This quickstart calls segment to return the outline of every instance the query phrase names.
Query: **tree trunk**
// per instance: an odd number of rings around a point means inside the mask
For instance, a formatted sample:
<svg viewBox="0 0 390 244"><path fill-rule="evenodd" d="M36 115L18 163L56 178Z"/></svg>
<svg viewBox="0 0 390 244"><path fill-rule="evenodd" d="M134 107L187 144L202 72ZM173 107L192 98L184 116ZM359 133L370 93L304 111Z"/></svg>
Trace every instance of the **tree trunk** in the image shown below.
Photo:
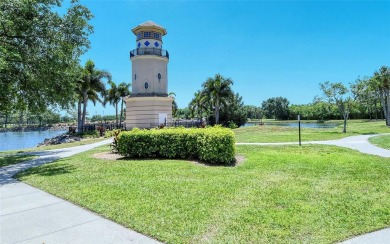
<svg viewBox="0 0 390 244"><path fill-rule="evenodd" d="M389 90L385 93L387 93L386 96L386 109L387 113L386 120L386 125L389 126L390 126L390 90Z"/></svg>
<svg viewBox="0 0 390 244"><path fill-rule="evenodd" d="M79 99L78 103L78 107L77 122L77 130L80 134L82 131L82 117L81 106L81 102Z"/></svg>
<svg viewBox="0 0 390 244"><path fill-rule="evenodd" d="M344 112L343 118L344 116L344 120L343 133L346 133L347 132L346 128L347 126L347 122L348 114L345 114Z"/></svg>
<svg viewBox="0 0 390 244"><path fill-rule="evenodd" d="M219 111L220 113L219 109L220 111L219 104L219 98L216 99L215 108L215 114L216 124L219 124Z"/></svg>
<svg viewBox="0 0 390 244"><path fill-rule="evenodd" d="M118 127L118 103L115 103L114 105L116 112L116 130Z"/></svg>
<svg viewBox="0 0 390 244"><path fill-rule="evenodd" d="M123 98L121 103L120 118L120 127L122 127L122 123L123 113L123 102L124 104Z"/></svg>
<svg viewBox="0 0 390 244"><path fill-rule="evenodd" d="M383 109L383 113L386 121L386 126L387 124L388 112L387 108L388 110L388 107L386 103L385 95L382 91L380 97L381 98L380 101L381 104Z"/></svg>
<svg viewBox="0 0 390 244"><path fill-rule="evenodd" d="M85 125L86 115L86 110L88 102L88 98L86 90L84 93L83 91L83 106L82 121L82 127L83 129Z"/></svg>
<svg viewBox="0 0 390 244"><path fill-rule="evenodd" d="M83 107L82 120L82 127L84 128L86 120L86 110L88 101L87 103L87 101L83 103Z"/></svg>

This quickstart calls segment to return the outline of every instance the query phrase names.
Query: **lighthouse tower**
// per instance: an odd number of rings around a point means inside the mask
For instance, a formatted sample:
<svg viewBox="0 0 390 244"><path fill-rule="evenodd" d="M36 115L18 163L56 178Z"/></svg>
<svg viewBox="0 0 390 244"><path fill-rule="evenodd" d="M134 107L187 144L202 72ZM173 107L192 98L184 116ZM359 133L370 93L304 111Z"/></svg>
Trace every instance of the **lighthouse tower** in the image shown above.
<svg viewBox="0 0 390 244"><path fill-rule="evenodd" d="M168 51L162 49L163 42L162 37L167 34L165 28L151 21L148 21L133 28L132 31L136 37L136 49L130 51L130 57L132 64L132 93L129 97L125 99L126 103L126 129L137 128L147 128L156 127L162 124L170 123L172 120L172 104L173 98L168 97L168 76L167 67L169 59Z"/></svg>

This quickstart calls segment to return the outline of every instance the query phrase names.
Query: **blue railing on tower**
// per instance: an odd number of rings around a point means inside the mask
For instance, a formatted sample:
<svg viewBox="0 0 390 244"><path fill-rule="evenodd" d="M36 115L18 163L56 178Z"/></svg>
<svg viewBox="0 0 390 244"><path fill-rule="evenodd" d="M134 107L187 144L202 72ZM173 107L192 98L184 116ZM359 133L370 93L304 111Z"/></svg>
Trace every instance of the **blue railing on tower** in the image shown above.
<svg viewBox="0 0 390 244"><path fill-rule="evenodd" d="M135 57L133 56L144 55L154 55L168 58L169 60L169 54L167 50L165 50L157 48L138 48L131 51L130 52L130 58Z"/></svg>

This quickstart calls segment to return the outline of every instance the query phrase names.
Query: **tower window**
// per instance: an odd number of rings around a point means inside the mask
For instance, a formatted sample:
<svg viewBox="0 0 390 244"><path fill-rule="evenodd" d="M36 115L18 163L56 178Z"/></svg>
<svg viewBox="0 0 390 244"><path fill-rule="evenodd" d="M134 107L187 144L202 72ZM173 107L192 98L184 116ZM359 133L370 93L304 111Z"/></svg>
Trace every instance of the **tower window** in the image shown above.
<svg viewBox="0 0 390 244"><path fill-rule="evenodd" d="M151 32L144 32L144 38L151 38Z"/></svg>
<svg viewBox="0 0 390 244"><path fill-rule="evenodd" d="M137 75L135 73L134 75L134 80L138 79L137 78Z"/></svg>
<svg viewBox="0 0 390 244"><path fill-rule="evenodd" d="M147 88L148 90L149 85L148 82L145 82L144 86L146 90Z"/></svg>
<svg viewBox="0 0 390 244"><path fill-rule="evenodd" d="M157 77L160 83L161 79L161 75L162 74L158 73Z"/></svg>
<svg viewBox="0 0 390 244"><path fill-rule="evenodd" d="M137 39L141 39L142 37L142 32L139 32L137 35Z"/></svg>
<svg viewBox="0 0 390 244"><path fill-rule="evenodd" d="M160 37L160 33L153 33L154 37L154 39L158 39L159 41Z"/></svg>

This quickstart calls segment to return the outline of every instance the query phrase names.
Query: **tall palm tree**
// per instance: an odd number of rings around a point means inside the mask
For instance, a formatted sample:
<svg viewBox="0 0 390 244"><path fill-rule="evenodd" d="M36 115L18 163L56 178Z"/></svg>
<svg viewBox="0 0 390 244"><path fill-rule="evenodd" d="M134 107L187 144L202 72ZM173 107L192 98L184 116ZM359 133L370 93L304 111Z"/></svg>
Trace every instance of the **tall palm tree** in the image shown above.
<svg viewBox="0 0 390 244"><path fill-rule="evenodd" d="M122 125L123 113L123 109L124 99L125 97L130 95L131 93L129 89L131 85L131 83L127 84L124 82L123 82L118 85L118 92L121 98L121 102L120 117L120 126Z"/></svg>
<svg viewBox="0 0 390 244"><path fill-rule="evenodd" d="M215 112L215 121L217 125L219 123L219 119L220 109L221 103L225 103L225 100L233 93L231 87L232 84L233 86L233 81L228 78L224 78L221 74L217 74L213 77L215 78L210 78L206 80L207 81L203 83L203 91L206 96L210 99L211 103L214 108Z"/></svg>
<svg viewBox="0 0 390 244"><path fill-rule="evenodd" d="M108 72L96 69L93 60L88 60L85 65L81 71L81 77L77 82L78 86L76 88L76 92L78 100L78 131L81 132L83 127L85 123L87 106L89 101L92 101L95 105L97 101L102 102L100 97L105 95L106 90L104 80L106 79L110 80L112 75ZM82 113L80 112L82 108Z"/></svg>
<svg viewBox="0 0 390 244"><path fill-rule="evenodd" d="M203 109L206 109L206 97L205 97L203 92L198 90L199 91L195 92L194 97L191 101L189 105L192 115L193 116L196 114L198 118L198 119L202 119Z"/></svg>
<svg viewBox="0 0 390 244"><path fill-rule="evenodd" d="M113 81L109 81L108 83L110 86L111 87L107 90L105 98L103 104L105 105L107 102L113 105L115 109L116 113L116 127L118 127L118 103L120 102L121 98L118 88L118 86Z"/></svg>

